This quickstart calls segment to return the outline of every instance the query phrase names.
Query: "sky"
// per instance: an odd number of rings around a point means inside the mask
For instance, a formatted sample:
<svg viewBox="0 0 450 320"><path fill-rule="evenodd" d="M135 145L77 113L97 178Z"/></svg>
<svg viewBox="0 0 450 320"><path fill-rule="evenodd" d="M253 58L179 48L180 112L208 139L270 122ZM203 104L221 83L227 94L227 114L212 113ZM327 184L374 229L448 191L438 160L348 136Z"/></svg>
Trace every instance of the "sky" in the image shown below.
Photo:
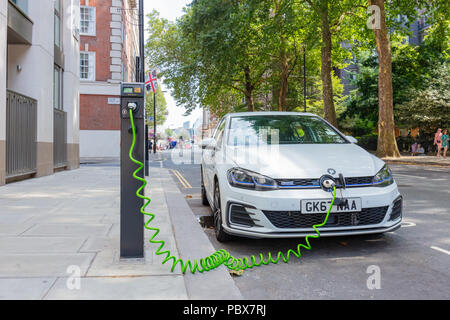
<svg viewBox="0 0 450 320"><path fill-rule="evenodd" d="M155 9L160 13L160 16L169 20L174 21L183 14L183 8L193 0L145 0L144 5L144 10L146 14ZM190 116L184 118L185 109L182 107L178 107L170 94L170 91L162 85L166 101L169 113L167 121L163 126L165 128L175 128L182 127L185 121L191 121L191 126L198 118L202 116L202 110L198 108L199 109L194 110Z"/></svg>

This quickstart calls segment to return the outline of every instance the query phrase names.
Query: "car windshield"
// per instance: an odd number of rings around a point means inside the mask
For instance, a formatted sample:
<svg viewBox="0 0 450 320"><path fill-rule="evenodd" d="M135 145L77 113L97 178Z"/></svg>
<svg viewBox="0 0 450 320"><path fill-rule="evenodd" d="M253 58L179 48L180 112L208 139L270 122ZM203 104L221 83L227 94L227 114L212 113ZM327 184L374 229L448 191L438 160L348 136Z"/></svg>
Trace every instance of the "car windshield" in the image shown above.
<svg viewBox="0 0 450 320"><path fill-rule="evenodd" d="M233 146L242 145L256 145L265 144L269 145L282 144L341 144L348 143L338 132L324 121L317 117L312 116L294 115L266 115L262 116L240 116L232 117L229 131L228 144Z"/></svg>

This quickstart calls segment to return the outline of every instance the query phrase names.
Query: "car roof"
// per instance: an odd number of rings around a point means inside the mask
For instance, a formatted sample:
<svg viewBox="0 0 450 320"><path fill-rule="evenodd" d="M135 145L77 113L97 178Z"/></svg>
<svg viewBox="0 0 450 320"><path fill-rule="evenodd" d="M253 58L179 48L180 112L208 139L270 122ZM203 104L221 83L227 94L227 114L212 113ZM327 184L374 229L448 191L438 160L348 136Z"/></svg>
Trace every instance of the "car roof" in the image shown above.
<svg viewBox="0 0 450 320"><path fill-rule="evenodd" d="M258 111L256 112L245 112L233 113L229 113L224 117L228 117L249 116L256 116L285 115L296 115L309 116L320 117L315 114L310 113L298 112L292 112L272 111Z"/></svg>

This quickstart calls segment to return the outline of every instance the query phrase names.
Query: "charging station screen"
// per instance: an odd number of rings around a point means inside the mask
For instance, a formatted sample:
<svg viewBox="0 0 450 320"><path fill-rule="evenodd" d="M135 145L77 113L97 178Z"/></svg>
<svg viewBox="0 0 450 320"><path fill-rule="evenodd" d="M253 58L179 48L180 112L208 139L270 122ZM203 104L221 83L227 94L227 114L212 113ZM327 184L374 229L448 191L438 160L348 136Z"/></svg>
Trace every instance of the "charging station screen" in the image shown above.
<svg viewBox="0 0 450 320"><path fill-rule="evenodd" d="M123 91L124 94L133 94L133 88L124 88Z"/></svg>

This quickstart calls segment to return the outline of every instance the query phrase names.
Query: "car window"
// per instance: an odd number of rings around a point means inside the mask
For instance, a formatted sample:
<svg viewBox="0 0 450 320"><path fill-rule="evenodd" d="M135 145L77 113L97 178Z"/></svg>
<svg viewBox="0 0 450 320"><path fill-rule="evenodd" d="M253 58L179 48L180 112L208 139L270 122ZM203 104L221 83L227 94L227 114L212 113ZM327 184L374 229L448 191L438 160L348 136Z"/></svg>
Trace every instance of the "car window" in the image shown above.
<svg viewBox="0 0 450 320"><path fill-rule="evenodd" d="M299 115L266 115L262 116L244 116L231 118L231 122L228 143L230 145L245 145L268 144L328 144L347 143L343 136L327 123L318 117Z"/></svg>
<svg viewBox="0 0 450 320"><path fill-rule="evenodd" d="M216 146L220 148L222 143L224 133L225 129L226 122L225 119L219 124L219 126L214 136L214 138L216 141Z"/></svg>

